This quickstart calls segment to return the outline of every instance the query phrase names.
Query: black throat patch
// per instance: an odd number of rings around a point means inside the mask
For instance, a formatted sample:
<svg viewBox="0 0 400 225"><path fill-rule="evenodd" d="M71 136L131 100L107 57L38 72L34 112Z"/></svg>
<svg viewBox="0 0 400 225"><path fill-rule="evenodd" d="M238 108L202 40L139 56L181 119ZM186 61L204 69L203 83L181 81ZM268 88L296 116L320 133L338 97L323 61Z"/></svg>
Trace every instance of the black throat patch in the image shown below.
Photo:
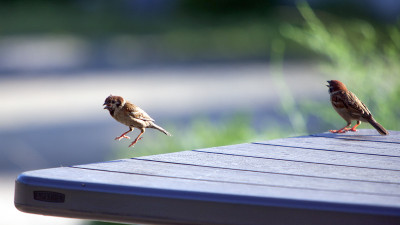
<svg viewBox="0 0 400 225"><path fill-rule="evenodd" d="M114 116L115 110L111 108L108 109L111 116Z"/></svg>

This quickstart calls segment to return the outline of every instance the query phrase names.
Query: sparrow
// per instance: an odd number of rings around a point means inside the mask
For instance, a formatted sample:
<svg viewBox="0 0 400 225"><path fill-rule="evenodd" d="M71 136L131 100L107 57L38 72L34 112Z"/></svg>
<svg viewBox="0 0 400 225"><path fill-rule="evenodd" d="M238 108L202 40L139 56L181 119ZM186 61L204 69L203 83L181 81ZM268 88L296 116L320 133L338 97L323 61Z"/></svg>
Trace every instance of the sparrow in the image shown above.
<svg viewBox="0 0 400 225"><path fill-rule="evenodd" d="M112 117L119 122L129 127L129 130L118 137L115 138L115 140L120 140L124 138L129 139L131 138L125 134L127 134L137 128L141 131L134 141L128 147L133 147L141 138L144 133L146 128L151 128L156 129L160 131L169 136L171 136L171 134L161 127L155 124L153 119L143 110L137 106L124 99L123 97L110 95L105 100L103 106L105 106L104 109L107 109Z"/></svg>
<svg viewBox="0 0 400 225"><path fill-rule="evenodd" d="M337 80L330 80L326 86L329 88L330 98L331 103L333 107L340 116L347 122L346 126L338 130L330 130L330 132L335 133L344 133L348 131L357 131L356 127L360 125L361 121L370 123L381 135L387 135L390 133L374 119L371 113L364 103L359 100L356 95L349 91L343 83ZM348 128L353 120L355 120L358 122L352 128Z"/></svg>

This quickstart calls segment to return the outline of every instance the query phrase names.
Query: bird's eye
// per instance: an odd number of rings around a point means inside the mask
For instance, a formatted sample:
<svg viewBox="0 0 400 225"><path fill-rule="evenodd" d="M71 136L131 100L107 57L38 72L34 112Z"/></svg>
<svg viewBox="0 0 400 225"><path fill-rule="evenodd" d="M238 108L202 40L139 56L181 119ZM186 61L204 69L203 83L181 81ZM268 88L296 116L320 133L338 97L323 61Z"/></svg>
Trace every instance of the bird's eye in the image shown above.
<svg viewBox="0 0 400 225"><path fill-rule="evenodd" d="M116 102L113 100L110 102L113 104Z"/></svg>

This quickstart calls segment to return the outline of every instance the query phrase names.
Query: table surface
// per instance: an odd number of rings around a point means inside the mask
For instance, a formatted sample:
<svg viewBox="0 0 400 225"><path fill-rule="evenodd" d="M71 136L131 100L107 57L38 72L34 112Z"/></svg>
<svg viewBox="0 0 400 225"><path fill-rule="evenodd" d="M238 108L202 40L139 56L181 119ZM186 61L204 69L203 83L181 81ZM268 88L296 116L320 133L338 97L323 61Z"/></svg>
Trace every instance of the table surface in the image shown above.
<svg viewBox="0 0 400 225"><path fill-rule="evenodd" d="M374 130L361 130L342 134L326 133L251 143L224 146L96 163L24 172L16 179L15 194L15 205L21 211L38 214L123 222L186 224L400 224L400 131L391 131L389 136L381 136Z"/></svg>

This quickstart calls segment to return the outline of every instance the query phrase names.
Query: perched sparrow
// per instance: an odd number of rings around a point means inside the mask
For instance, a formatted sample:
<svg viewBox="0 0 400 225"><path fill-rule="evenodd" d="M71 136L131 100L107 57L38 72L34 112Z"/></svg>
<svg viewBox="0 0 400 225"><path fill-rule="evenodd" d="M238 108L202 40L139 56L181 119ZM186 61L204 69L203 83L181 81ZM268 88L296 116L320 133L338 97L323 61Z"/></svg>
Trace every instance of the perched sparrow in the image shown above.
<svg viewBox="0 0 400 225"><path fill-rule="evenodd" d="M153 128L158 130L171 137L171 134L161 127L155 124L154 121L147 113L137 106L127 101L123 98L119 96L113 96L111 95L105 99L104 105L105 105L104 109L108 109L110 114L114 119L123 124L128 126L129 130L120 136L115 138L115 140L120 140L124 138L131 139L126 134L132 131L136 128L140 129L141 133L137 137L128 147L134 146L141 137L145 131L145 128Z"/></svg>
<svg viewBox="0 0 400 225"><path fill-rule="evenodd" d="M356 127L360 125L361 121L370 123L381 135L387 135L390 133L374 119L372 115L368 109L352 92L348 91L345 85L341 82L337 80L326 81L330 84L326 86L329 87L330 99L333 107L340 116L347 122L346 126L338 130L330 130L330 132L335 133L344 133L347 131L357 131ZM357 124L351 128L347 128L351 125L352 120L356 120Z"/></svg>

